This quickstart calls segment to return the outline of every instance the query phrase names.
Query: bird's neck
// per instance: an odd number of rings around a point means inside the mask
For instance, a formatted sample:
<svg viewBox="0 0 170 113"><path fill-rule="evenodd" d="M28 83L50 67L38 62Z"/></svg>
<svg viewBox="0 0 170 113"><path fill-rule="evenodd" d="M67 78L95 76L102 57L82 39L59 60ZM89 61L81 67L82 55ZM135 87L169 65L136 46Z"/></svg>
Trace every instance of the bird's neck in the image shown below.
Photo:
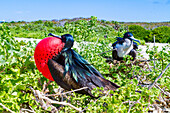
<svg viewBox="0 0 170 113"><path fill-rule="evenodd" d="M124 39L125 43L124 41L124 45L127 49L128 48L133 44L133 41L129 39Z"/></svg>

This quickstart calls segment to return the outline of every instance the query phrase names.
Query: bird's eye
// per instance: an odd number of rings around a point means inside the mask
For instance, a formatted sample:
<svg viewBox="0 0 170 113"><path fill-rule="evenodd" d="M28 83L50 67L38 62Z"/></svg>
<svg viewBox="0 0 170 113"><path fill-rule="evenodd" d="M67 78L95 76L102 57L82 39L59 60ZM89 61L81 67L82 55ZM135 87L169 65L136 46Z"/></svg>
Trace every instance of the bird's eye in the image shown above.
<svg viewBox="0 0 170 113"><path fill-rule="evenodd" d="M64 36L62 36L62 42L66 43L64 42L66 42L66 37Z"/></svg>

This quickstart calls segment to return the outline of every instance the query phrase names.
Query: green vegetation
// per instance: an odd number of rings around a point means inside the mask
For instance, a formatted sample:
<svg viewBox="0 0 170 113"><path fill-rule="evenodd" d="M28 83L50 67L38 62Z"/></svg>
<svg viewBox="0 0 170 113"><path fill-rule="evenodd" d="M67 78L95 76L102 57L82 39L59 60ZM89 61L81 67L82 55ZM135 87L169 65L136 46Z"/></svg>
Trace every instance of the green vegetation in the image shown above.
<svg viewBox="0 0 170 113"><path fill-rule="evenodd" d="M153 41L152 37L150 40L150 36L149 36L151 32L150 30L147 30L141 26L137 25L130 25L128 26L130 33L131 31L133 35L134 33L134 37L138 37L139 38L137 39L144 40L147 42L152 42Z"/></svg>
<svg viewBox="0 0 170 113"><path fill-rule="evenodd" d="M170 42L170 27L164 26L156 28L152 31L153 36L154 34L155 36L155 41L158 42L162 43L169 42Z"/></svg>
<svg viewBox="0 0 170 113"><path fill-rule="evenodd" d="M162 43L166 43L170 42L170 27L165 26L154 28L156 29L151 30L147 30L141 26L137 25L129 25L129 31L133 33L134 35L134 37L138 37L139 39L144 40L147 42L153 42L153 36L155 36L155 41L158 42Z"/></svg>
<svg viewBox="0 0 170 113"><path fill-rule="evenodd" d="M114 21L108 21L102 20L100 21L96 19L98 18L93 16L90 18L85 18L65 19L57 21L53 20L54 21L43 21L41 20L33 22L26 22L22 21L16 22L13 21L9 23L5 23L9 26L11 32L11 36L16 37L33 38L42 39L46 37L49 32L60 35L64 33L69 33L73 35L76 39L78 41L80 40L96 42L97 40L100 42L104 40L104 36L107 36L107 40L111 42L114 42L116 37L123 37L122 33L129 31L133 33L135 37L135 38L139 39L143 42L142 45L146 42L153 42L153 36L155 36L156 40L156 42L166 43L170 42L170 32L169 22L159 23L136 23L138 25L135 25L135 23L127 23ZM163 25L167 25L168 26L163 26Z"/></svg>
<svg viewBox="0 0 170 113"><path fill-rule="evenodd" d="M46 37L47 37L48 33L51 32L59 35L64 33L68 33L74 36L76 40L76 41L80 41L84 40L85 41L89 41L96 42L97 40L100 42L104 40L105 38L104 39L105 34L108 38L106 39L111 42L114 42L116 38L115 36L122 36L122 33L119 32L121 31L116 31L113 26L107 24L103 25L100 25L100 23L97 19L96 17L93 17L88 21L84 19L75 21L65 21L63 26L60 24L64 22L56 22L48 21L42 22L44 21L38 21L27 23L7 23L8 27L9 26L11 33L12 36L15 37L33 38L42 39ZM126 30L120 30L123 32L126 32Z"/></svg>
<svg viewBox="0 0 170 113"><path fill-rule="evenodd" d="M148 54L149 53L151 60L153 57L158 58L162 58L162 60L157 60L155 66L157 67L151 72L138 65L133 65L127 66L132 61L128 60L121 64L114 65L111 69L109 64L105 62L105 59L97 54L106 51L110 49L109 44L114 42L115 36L123 36L124 32L126 32L123 27L118 29L120 30L115 30L113 26L106 24L100 24L96 17L93 17L88 21L84 19L71 22L66 22L63 27L58 24L60 23L38 21L30 23L8 23L0 24L0 81L0 103L15 112L18 112L22 110L22 108L32 110L32 109L37 112L49 112L52 108L48 107L45 111L39 102L37 102L33 92L30 88L31 87L36 90L42 91L43 87L42 84L49 81L43 77L36 67L33 56L36 43L26 42L22 41L20 42L16 41L13 37L24 37L41 38L45 38L49 32L60 35L60 34L69 33L73 35L76 41L80 42L80 51L74 48L77 52L91 63L97 69L109 80L121 86L121 87L114 92L110 90L107 95L102 96L97 99L91 98L86 95L77 94L77 93L68 94L64 96L59 95L54 98L58 101L64 101L69 103L77 107L82 109L86 108L86 112L111 112L120 113L128 112L130 106L128 102L135 102L139 100L140 101L130 108L130 112L144 112L148 111L148 106L152 106L152 105L159 96L165 98L169 97L163 93L161 93L160 89L153 87L149 91L147 87L141 87L145 83L152 83L159 75L162 70L167 66L170 61L169 55L170 51L167 52L166 50L169 46L165 47L162 51L158 52L157 50L147 50ZM160 88L164 89L165 92L170 92L170 79L168 78L170 74L170 70L169 68L157 82ZM56 104L52 104L61 112L77 112L76 110L68 106L61 106ZM53 83L48 86L49 90L48 94L53 94L55 93L54 89L58 89L59 87L56 83L52 82ZM163 29L170 29L165 27L161 29L158 28L153 30L156 37L161 36L160 31ZM100 91L98 91L103 89L102 88L94 89L93 93L96 95L100 95ZM85 44L81 41L90 41L95 43ZM6 111L1 105L0 107L0 112ZM148 65L152 66L155 64L152 60ZM108 36L108 38L104 38L103 34ZM111 56L111 53L107 53L106 55ZM142 93L135 92L140 90ZM135 34L137 36L141 35Z"/></svg>

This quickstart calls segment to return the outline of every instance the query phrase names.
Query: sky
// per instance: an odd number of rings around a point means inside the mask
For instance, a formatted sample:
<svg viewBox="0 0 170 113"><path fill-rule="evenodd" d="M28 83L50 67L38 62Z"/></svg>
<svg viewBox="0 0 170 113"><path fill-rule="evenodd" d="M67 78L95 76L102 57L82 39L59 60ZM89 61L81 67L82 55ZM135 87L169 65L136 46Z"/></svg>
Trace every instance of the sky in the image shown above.
<svg viewBox="0 0 170 113"><path fill-rule="evenodd" d="M96 16L99 20L115 21L122 22L161 22L170 21L170 0L1 0L0 3L0 21L4 20L8 22L13 21L30 21L43 20L47 20L58 19L56 20L65 19L70 19L78 17L83 17L87 18L92 16Z"/></svg>

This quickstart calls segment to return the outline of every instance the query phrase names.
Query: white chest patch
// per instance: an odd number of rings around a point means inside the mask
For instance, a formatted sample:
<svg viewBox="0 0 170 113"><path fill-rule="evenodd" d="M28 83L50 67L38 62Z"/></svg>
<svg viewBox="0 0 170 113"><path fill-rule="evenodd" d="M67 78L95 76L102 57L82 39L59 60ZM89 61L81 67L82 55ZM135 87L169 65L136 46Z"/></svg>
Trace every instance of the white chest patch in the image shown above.
<svg viewBox="0 0 170 113"><path fill-rule="evenodd" d="M117 48L118 55L119 57L123 57L125 55L129 54L129 53L133 48L133 41L131 42L130 40L126 40L125 38L125 42L122 44L117 44L115 48Z"/></svg>

